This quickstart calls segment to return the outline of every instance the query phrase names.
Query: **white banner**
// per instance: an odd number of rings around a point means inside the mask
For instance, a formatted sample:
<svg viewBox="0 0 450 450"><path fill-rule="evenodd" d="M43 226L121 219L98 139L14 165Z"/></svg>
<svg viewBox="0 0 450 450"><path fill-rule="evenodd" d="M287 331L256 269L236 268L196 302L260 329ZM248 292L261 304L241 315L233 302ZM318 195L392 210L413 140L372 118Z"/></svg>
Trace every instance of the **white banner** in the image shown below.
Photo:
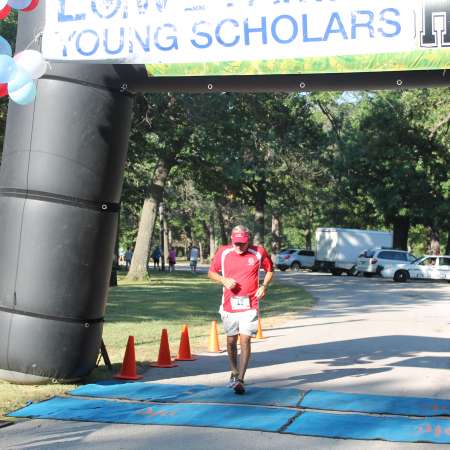
<svg viewBox="0 0 450 450"><path fill-rule="evenodd" d="M48 60L99 61L145 64L202 64L228 62L242 63L278 60L298 60L306 58L324 58L359 55L394 54L434 48L450 47L450 36L446 32L450 17L450 1L404 0L205 0L194 1L172 0L46 0L46 22L43 37L43 53Z"/></svg>

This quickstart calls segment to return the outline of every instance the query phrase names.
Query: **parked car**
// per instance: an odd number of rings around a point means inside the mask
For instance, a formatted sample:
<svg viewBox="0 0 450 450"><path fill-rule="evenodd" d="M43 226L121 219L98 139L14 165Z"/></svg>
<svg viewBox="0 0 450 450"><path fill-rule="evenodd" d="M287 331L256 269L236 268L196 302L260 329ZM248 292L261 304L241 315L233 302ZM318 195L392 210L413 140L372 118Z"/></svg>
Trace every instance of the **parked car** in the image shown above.
<svg viewBox="0 0 450 450"><path fill-rule="evenodd" d="M372 248L367 250L366 250L358 256L357 261L356 270L366 276L371 276L376 274L380 274L383 269L394 269L404 264L413 262L418 258L406 251L394 249L380 248Z"/></svg>
<svg viewBox="0 0 450 450"><path fill-rule="evenodd" d="M286 249L281 249L278 254L280 255L281 254L285 254L289 253L289 254L291 253L300 250L297 248L284 248Z"/></svg>
<svg viewBox="0 0 450 450"><path fill-rule="evenodd" d="M310 250L296 249L287 249L287 250L278 254L276 258L276 267L282 271L284 271L289 268L292 270L297 271L303 268L310 268L314 267L315 263L315 256L314 251Z"/></svg>
<svg viewBox="0 0 450 450"><path fill-rule="evenodd" d="M441 255L437 256L431 255L426 255L410 263L401 265L397 267L391 267L383 269L381 272L382 277L389 278L393 278L394 281L400 282L404 282L411 278L412 279L446 280L450 283L450 256L446 255Z"/></svg>

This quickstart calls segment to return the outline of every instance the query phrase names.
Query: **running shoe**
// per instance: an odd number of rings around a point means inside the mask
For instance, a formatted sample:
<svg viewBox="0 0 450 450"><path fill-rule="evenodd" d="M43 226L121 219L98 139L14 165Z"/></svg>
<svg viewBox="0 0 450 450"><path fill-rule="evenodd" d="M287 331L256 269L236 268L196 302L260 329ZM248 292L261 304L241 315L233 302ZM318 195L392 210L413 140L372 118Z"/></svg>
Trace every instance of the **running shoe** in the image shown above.
<svg viewBox="0 0 450 450"><path fill-rule="evenodd" d="M237 380L233 386L233 387L235 394L239 395L243 395L245 393L244 382L243 380L239 379L237 379Z"/></svg>
<svg viewBox="0 0 450 450"><path fill-rule="evenodd" d="M231 373L229 381L227 385L228 387L233 388L235 383L237 382L238 378L239 375L236 373Z"/></svg>

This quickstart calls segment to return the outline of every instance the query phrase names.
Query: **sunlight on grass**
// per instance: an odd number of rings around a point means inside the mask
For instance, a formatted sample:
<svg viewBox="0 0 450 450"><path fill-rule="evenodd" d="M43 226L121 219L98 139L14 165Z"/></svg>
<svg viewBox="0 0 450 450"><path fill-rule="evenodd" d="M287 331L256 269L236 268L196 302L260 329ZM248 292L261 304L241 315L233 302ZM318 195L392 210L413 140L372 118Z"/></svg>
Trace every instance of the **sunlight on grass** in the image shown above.
<svg viewBox="0 0 450 450"><path fill-rule="evenodd" d="M103 338L115 372L119 372L128 336L134 335L137 364L140 371L146 370L150 362L157 359L162 328L166 328L168 332L172 357L176 356L182 325L188 324L192 353L199 353L206 350L211 321L220 319L218 312L222 287L211 282L205 275L177 272L173 274L156 272L152 276L150 282L127 282L119 276L119 286L110 289L107 304ZM264 330L280 323L312 306L314 300L300 287L274 283L270 288L267 298L261 305ZM13 385L0 381L0 419L7 420L3 415L24 405L29 401L41 400L73 389L74 385L57 384L40 386L27 386ZM104 366L99 366L85 381L91 382L112 377ZM225 337L220 335L221 346L225 346Z"/></svg>

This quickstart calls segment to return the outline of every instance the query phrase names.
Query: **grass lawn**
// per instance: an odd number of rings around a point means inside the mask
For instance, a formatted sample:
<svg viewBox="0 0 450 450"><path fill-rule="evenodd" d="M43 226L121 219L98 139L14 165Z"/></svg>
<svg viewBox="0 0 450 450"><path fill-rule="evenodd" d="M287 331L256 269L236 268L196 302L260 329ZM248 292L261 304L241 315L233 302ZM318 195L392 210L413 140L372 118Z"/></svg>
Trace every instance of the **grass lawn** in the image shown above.
<svg viewBox="0 0 450 450"><path fill-rule="evenodd" d="M221 287L213 283L203 274L194 274L179 271L174 273L151 272L151 282L137 283L128 283L119 276L119 286L109 290L103 337L115 373L119 371L129 334L135 337L136 358L139 372L145 371L151 361L157 360L162 329L166 328L168 332L172 357L175 357L178 350L181 328L184 323L188 325L192 353L199 353L206 350L212 320L219 320L218 311L221 294ZM276 283L270 286L267 298L261 305L263 329L267 329L312 306L314 301L301 287ZM0 381L0 420L9 420L3 416L8 412L16 409L30 401L40 400L63 393L75 387L75 385L61 384L34 386L14 385ZM89 382L112 377L110 373L102 364L84 381ZM225 337L220 335L221 348L225 346Z"/></svg>

